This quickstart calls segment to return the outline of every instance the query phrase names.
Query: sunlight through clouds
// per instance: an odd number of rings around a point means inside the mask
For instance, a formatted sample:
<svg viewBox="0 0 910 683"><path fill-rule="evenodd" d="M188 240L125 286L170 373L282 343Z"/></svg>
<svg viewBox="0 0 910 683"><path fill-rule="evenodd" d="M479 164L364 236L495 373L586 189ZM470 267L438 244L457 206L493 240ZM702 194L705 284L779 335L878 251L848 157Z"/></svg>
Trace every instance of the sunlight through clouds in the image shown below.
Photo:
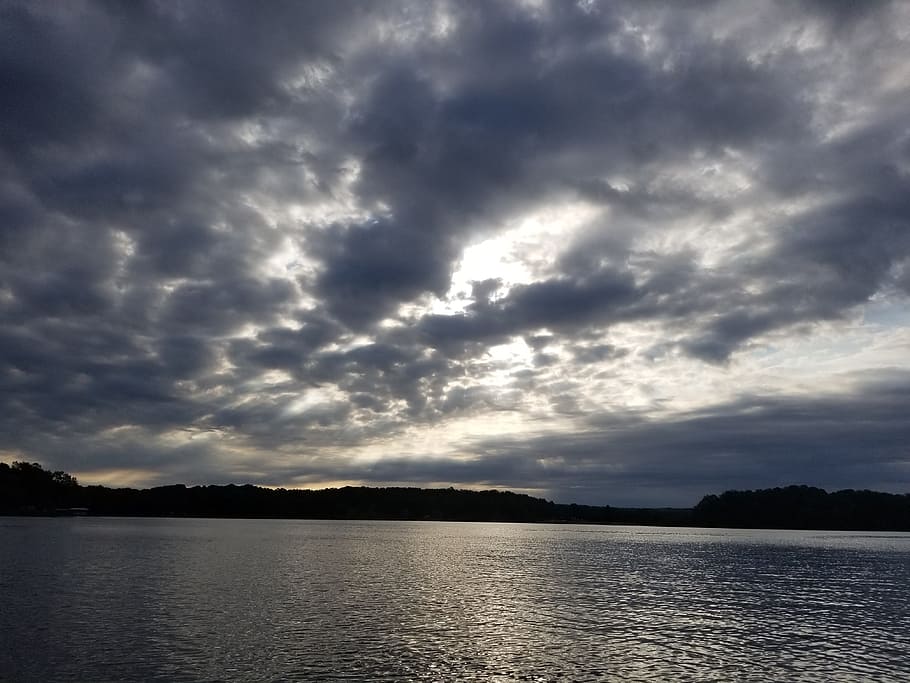
<svg viewBox="0 0 910 683"><path fill-rule="evenodd" d="M0 21L0 71L11 74L0 138L0 450L93 480L143 485L243 480L277 486L350 482L499 486L585 502L641 502L658 488L672 505L717 479L710 463L723 462L732 484L760 486L786 480L833 486L892 481L894 491L910 485L889 475L906 467L907 417L892 409L910 387L910 225L907 69L910 11L905 3L791 3L411 2L199 6L11 3ZM826 461L781 460L762 434L780 424L793 448L825 454ZM841 416L836 440L823 428L825 410Z"/></svg>

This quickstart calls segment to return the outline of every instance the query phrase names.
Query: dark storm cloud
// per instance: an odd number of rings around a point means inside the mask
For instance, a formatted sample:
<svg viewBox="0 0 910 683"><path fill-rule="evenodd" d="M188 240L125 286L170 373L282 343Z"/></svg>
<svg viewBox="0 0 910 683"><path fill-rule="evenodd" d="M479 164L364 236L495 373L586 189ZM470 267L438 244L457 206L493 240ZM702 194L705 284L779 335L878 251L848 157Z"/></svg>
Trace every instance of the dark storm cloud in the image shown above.
<svg viewBox="0 0 910 683"><path fill-rule="evenodd" d="M431 345L454 352L478 341L487 345L501 343L512 335L547 330L564 332L634 320L663 320L672 325L682 320L688 330L680 346L694 357L710 362L724 362L739 346L772 330L842 318L884 288L910 254L910 203L907 199L906 182L895 165L868 168L856 163L857 180L848 185L855 194L776 225L778 240L766 254L749 256L748 263L732 263L705 273L693 265L690 252L660 256L651 263L620 271L596 265L606 259L621 261L628 257L628 247L609 239L605 245L587 242L577 252L569 251L560 263L566 275L512 288L508 295L490 305L482 296L462 315L425 317L419 325Z"/></svg>
<svg viewBox="0 0 910 683"><path fill-rule="evenodd" d="M910 397L910 386L906 373L897 372L890 379L863 383L847 393L815 397L779 396L749 396L692 413L656 420L632 413L594 418L577 431L523 439L489 439L467 449L475 458L448 466L473 470L461 479L495 482L510 472L509 480L528 487L546 481L553 495L562 500L622 504L650 501L654 504L693 505L702 494L736 488L772 487L797 482L837 489L861 486L904 493L910 486L910 427L902 409Z"/></svg>
<svg viewBox="0 0 910 683"><path fill-rule="evenodd" d="M862 183L868 182L870 173L874 179L874 189L863 188L859 180L853 186L857 195L809 213L783 227L777 244L767 258L741 271L741 283L756 282L762 286L761 293L745 296L735 289L699 335L685 343L685 348L697 357L710 361L725 360L741 344L768 331L797 324L841 318L885 287L894 270L910 252L910 202L904 188L906 184L893 168L869 169Z"/></svg>
<svg viewBox="0 0 910 683"><path fill-rule="evenodd" d="M275 154L248 149L217 127L246 113L263 112L291 98L283 93L285 70L320 55L330 59L339 33L357 29L350 20L366 12L292 3L262 14L240 4L222 4L206 12L198 8L135 3L129 5L5 3L2 8L0 78L4 104L0 141L4 148L3 264L0 283L10 294L1 301L5 320L13 325L2 360L11 386L4 423L18 434L23 423L38 431L88 430L119 424L190 423L209 409L175 382L207 373L215 365L220 335L252 322L267 323L295 297L293 283L256 274L259 262L276 244L259 215L231 200L235 180L255 189L242 172L252 161L260 166L276 161Z"/></svg>
<svg viewBox="0 0 910 683"><path fill-rule="evenodd" d="M903 493L910 485L907 446L910 430L901 408L910 398L910 383L905 373L893 373L890 379L861 382L848 392L816 397L751 395L660 421L632 412L590 418L575 431L517 438L493 438L460 444L460 457L391 457L357 467L357 477L367 482L468 483L484 486L512 486L539 490L559 501L617 505L644 504L689 506L708 493L734 488L772 487L796 482L836 489L866 487ZM352 471L338 459L286 470L286 475L302 482L346 479Z"/></svg>
<svg viewBox="0 0 910 683"><path fill-rule="evenodd" d="M557 375L680 351L698 360L722 365L767 336L846 318L877 296L900 301L910 292L907 88L869 84L906 52L894 24L900 6L887 3L663 4L651 3L422 3L284 2L268 4L32 3L7 1L0 11L0 449L68 467L67 442L85 471L122 467L217 479L233 448L255 462L232 469L261 482L274 477L488 481L565 491L600 469L585 432L566 438L566 460L535 466L546 439L461 461L390 459L356 471L316 450L359 446L414 427L516 409L525 390L558 416L582 416L584 386ZM498 234L514 218L565 202L584 202L600 211L577 235L543 248L548 258L527 283L508 283L494 271L474 286L462 313L443 313L429 304L446 297L466 245ZM648 475L671 485L699 455L695 432L724 426L702 415L620 430L645 469L650 451L675 438L690 444L678 462L658 459ZM627 323L653 326L650 348L622 348L603 334ZM715 241L712 227L743 214L741 244L709 259ZM518 339L533 349L529 368L491 359L490 348ZM748 170L749 191L739 195L721 188L731 167ZM766 454L757 421L741 440ZM309 471L261 455L263 449L307 462ZM748 414L763 416L790 423L768 403ZM756 472L764 466L733 458L730 471ZM498 372L507 384L493 388L484 380ZM811 444L794 427L793 442Z"/></svg>
<svg viewBox="0 0 910 683"><path fill-rule="evenodd" d="M458 248L471 236L483 232L509 207L537 202L566 187L590 188L600 172L681 159L697 148L748 147L763 136L788 139L802 133L809 114L773 70L750 63L730 46L707 44L683 57L671 73L642 60L592 47L617 20L604 10L585 15L578 9L556 4L549 24L536 23L507 5L492 5L479 17L476 7L452 7L458 21L466 25L459 64L451 64L450 48L413 55L376 80L353 115L350 133L365 147L365 165L357 188L363 197L389 206L390 217L343 230L333 241L318 288L338 317L357 327L388 315L396 305L425 292L444 293ZM443 81L452 69L472 77L456 79L456 86L441 92L431 75L438 70ZM562 30L572 31L572 45L562 44Z"/></svg>
<svg viewBox="0 0 910 683"><path fill-rule="evenodd" d="M455 255L444 245L445 239L432 234L432 224L405 225L381 220L365 225L342 228L325 236L326 245L322 254L328 265L317 280L317 287L333 315L352 328L361 329L367 324L396 313L397 305L411 300L428 290L442 296L447 288L450 263Z"/></svg>
<svg viewBox="0 0 910 683"><path fill-rule="evenodd" d="M299 372L315 351L342 337L342 329L338 323L326 317L310 313L304 313L298 317L299 328L276 327L263 330L258 334L255 340L244 340L236 342L232 345L232 358L242 366L249 363L263 368L285 370L292 373Z"/></svg>
<svg viewBox="0 0 910 683"><path fill-rule="evenodd" d="M514 287L508 296L494 303L483 301L474 303L466 315L447 316L441 315L427 316L420 321L418 330L431 346L455 353L463 352L466 342L500 343L512 336L545 328L557 330L581 328L608 321L643 295L635 287L631 274L603 271L590 278L578 279L561 278Z"/></svg>

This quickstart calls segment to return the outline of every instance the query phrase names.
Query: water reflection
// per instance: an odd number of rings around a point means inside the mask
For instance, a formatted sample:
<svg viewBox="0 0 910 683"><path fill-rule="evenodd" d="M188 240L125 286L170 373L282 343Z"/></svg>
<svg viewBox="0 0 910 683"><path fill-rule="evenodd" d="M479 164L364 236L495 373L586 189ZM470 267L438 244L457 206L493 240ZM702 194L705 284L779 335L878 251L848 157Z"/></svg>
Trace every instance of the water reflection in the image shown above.
<svg viewBox="0 0 910 683"><path fill-rule="evenodd" d="M910 535L659 529L498 524L98 519L0 519L0 589L5 598L0 615L0 680L31 681L73 680L599 680L906 680L910 671L910 594Z"/></svg>

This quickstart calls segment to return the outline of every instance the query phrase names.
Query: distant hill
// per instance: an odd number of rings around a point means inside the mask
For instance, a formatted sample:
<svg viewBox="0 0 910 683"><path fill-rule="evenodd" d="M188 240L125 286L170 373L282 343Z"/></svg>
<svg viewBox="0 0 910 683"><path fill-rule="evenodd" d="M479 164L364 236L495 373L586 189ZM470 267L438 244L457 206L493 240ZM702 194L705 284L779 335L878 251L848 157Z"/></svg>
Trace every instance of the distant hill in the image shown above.
<svg viewBox="0 0 910 683"><path fill-rule="evenodd" d="M43 515L85 513L94 515L265 518L544 522L757 528L778 528L910 531L910 495L847 490L830 493L818 488L799 486L751 491L732 491L704 497L694 508L621 508L557 503L507 491L480 491L394 487L349 487L321 490L269 489L251 485L193 486L176 485L142 489L81 486L74 477L62 471L50 472L35 463L14 462L10 465L0 462L0 514Z"/></svg>
<svg viewBox="0 0 910 683"><path fill-rule="evenodd" d="M845 490L829 493L822 489L806 486L789 486L780 488L740 491L728 491L720 495L706 495L693 510L693 523L700 526L742 528L876 530L910 531L910 494L892 494L863 490Z"/></svg>

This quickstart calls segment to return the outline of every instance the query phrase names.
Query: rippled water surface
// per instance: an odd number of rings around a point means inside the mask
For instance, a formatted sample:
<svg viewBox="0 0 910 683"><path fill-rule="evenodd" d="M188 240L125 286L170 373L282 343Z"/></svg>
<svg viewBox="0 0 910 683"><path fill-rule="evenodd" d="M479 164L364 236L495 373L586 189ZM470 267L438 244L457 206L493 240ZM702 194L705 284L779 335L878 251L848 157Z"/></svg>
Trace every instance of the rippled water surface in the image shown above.
<svg viewBox="0 0 910 683"><path fill-rule="evenodd" d="M423 680L684 680L759 681L910 680L910 535L493 524L80 518L72 519L0 518L0 681Z"/></svg>

